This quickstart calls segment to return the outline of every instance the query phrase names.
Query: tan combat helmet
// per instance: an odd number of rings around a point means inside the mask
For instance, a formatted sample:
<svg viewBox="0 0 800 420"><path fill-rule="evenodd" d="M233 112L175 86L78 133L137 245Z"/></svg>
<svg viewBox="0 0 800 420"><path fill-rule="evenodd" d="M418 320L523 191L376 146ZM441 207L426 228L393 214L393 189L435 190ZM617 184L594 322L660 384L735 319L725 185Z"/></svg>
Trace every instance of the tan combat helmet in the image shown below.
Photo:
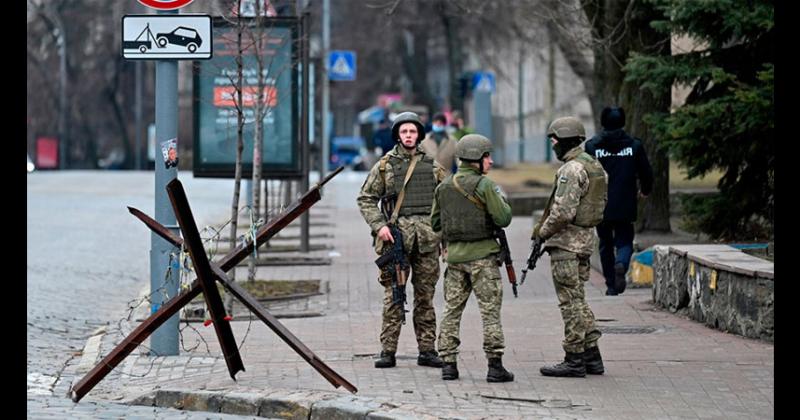
<svg viewBox="0 0 800 420"><path fill-rule="evenodd" d="M490 140L484 136L477 134L469 134L462 137L456 145L456 156L461 159L467 161L480 161L485 153L490 153L492 150L492 144Z"/></svg>
<svg viewBox="0 0 800 420"><path fill-rule="evenodd" d="M550 125L547 131L547 137L555 137L558 139L572 138L576 137L585 138L585 130L583 125L577 118L569 116L556 119Z"/></svg>

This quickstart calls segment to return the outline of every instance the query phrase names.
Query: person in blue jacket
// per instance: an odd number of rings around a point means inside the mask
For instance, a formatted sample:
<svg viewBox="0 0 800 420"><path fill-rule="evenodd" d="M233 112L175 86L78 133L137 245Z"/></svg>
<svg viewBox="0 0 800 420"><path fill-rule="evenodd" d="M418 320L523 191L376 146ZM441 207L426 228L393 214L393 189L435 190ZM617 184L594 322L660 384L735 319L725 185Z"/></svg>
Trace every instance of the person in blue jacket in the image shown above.
<svg viewBox="0 0 800 420"><path fill-rule="evenodd" d="M608 175L608 199L604 214L603 220L596 228L599 239L599 247L602 269L607 288L606 295L617 295L624 292L626 285L625 274L628 270L633 250L634 229L633 224L637 217L637 196L646 197L651 193L653 185L653 174L652 169L640 139L631 136L624 131L625 115L622 107L607 107L602 110L601 117L602 131L586 142L584 148L587 153L599 160Z"/></svg>
<svg viewBox="0 0 800 420"><path fill-rule="evenodd" d="M381 157L390 151L394 147L395 143L394 139L392 137L392 131L388 119L384 118L380 121L378 130L374 133L373 138L373 147L381 147L381 152L379 157Z"/></svg>

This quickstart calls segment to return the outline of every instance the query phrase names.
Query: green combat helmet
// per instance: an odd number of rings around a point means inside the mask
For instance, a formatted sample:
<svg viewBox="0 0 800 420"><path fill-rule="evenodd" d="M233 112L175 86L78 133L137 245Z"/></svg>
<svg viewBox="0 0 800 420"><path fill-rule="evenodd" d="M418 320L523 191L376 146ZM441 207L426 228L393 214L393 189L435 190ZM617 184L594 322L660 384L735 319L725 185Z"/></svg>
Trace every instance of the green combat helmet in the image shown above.
<svg viewBox="0 0 800 420"><path fill-rule="evenodd" d="M550 125L547 131L547 137L556 137L557 139L574 138L576 137L585 138L585 130L583 125L577 118L569 116L571 117L564 117L554 120Z"/></svg>
<svg viewBox="0 0 800 420"><path fill-rule="evenodd" d="M490 153L492 150L492 144L490 140L484 136L477 134L469 134L462 137L458 142L456 146L456 156L461 159L467 161L480 161L485 153Z"/></svg>
<svg viewBox="0 0 800 420"><path fill-rule="evenodd" d="M424 126L421 122L418 115L413 112L404 112L398 115L397 115L393 122L392 129L392 137L394 141L399 141L399 129L402 124L407 123L414 123L418 130L418 135L417 144L424 138L425 134L425 130Z"/></svg>

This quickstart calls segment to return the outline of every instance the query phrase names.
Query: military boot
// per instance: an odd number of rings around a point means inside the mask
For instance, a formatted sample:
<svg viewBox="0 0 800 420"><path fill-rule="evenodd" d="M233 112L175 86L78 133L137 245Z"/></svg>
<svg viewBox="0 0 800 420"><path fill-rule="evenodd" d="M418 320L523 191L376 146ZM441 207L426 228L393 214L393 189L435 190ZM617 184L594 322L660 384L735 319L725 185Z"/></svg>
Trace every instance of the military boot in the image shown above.
<svg viewBox="0 0 800 420"><path fill-rule="evenodd" d="M429 351L420 352L417 362L418 366L426 366L440 368L443 366L443 362L439 357L437 352L434 350Z"/></svg>
<svg viewBox="0 0 800 420"><path fill-rule="evenodd" d="M627 283L625 277L625 273L626 271L624 265L621 263L616 263L614 267L615 273L615 290L617 294L621 294L625 291Z"/></svg>
<svg viewBox="0 0 800 420"><path fill-rule="evenodd" d="M583 354L583 358L587 375L588 374L595 374L600 375L604 373L604 367L601 355L599 349L596 345L595 347L587 348Z"/></svg>
<svg viewBox="0 0 800 420"><path fill-rule="evenodd" d="M488 365L487 382L510 382L514 380L514 375L510 372L505 369L502 364L502 359L498 357L499 358L490 358Z"/></svg>
<svg viewBox="0 0 800 420"><path fill-rule="evenodd" d="M564 361L558 364L551 366L545 366L540 369L540 373L545 376L566 377L586 377L586 369L583 357L583 353L573 353L567 352Z"/></svg>
<svg viewBox="0 0 800 420"><path fill-rule="evenodd" d="M459 378L459 373L457 367L457 363L455 362L449 363L451 362L444 362L442 369L442 380L454 380Z"/></svg>
<svg viewBox="0 0 800 420"><path fill-rule="evenodd" d="M388 368L395 367L396 363L395 352L382 351L379 359L375 362L374 366L377 368Z"/></svg>

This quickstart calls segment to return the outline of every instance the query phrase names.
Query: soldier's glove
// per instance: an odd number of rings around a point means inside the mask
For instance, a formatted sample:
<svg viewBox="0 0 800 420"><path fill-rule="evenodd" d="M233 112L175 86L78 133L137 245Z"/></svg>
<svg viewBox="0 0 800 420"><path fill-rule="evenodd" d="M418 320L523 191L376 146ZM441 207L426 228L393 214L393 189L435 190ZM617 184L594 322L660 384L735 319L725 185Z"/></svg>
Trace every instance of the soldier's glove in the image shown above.
<svg viewBox="0 0 800 420"><path fill-rule="evenodd" d="M540 237L541 222L537 222L533 229L533 234L532 232L531 240L535 240Z"/></svg>

